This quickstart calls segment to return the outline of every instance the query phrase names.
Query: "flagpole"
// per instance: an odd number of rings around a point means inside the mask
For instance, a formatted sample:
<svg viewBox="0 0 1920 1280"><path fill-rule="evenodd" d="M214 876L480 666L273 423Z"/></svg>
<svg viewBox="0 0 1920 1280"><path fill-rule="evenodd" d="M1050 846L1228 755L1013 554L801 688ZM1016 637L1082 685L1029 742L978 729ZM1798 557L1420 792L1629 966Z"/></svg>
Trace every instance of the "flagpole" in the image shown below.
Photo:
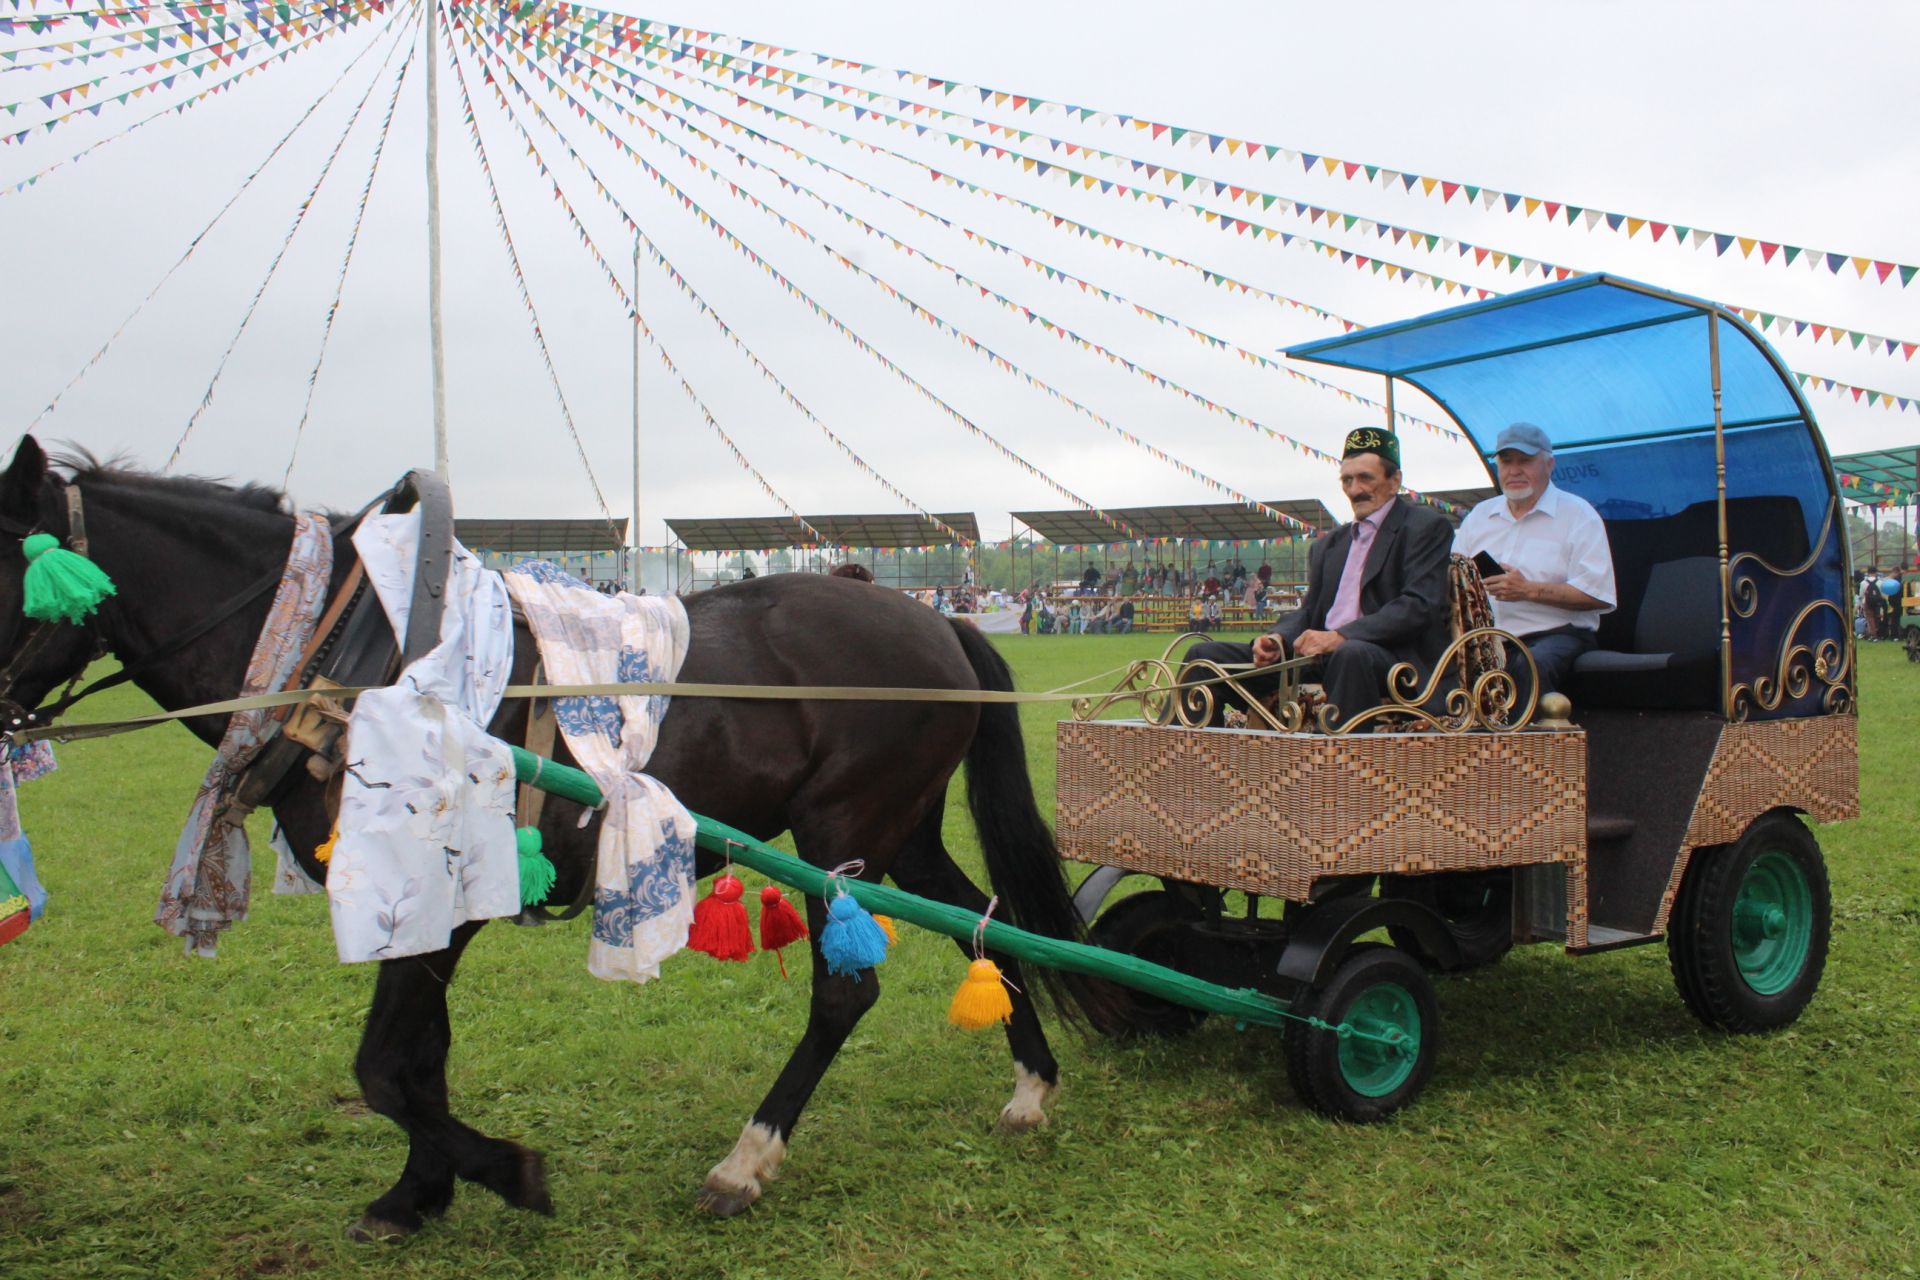
<svg viewBox="0 0 1920 1280"><path fill-rule="evenodd" d="M445 480L449 475L442 298L442 261L438 151L437 68L436 33L438 22L438 0L426 0L425 29L426 74L426 161L431 375L434 437L434 464L436 473Z"/></svg>
<svg viewBox="0 0 1920 1280"><path fill-rule="evenodd" d="M634 519L628 531L628 541L634 544L634 580L628 589L639 595L639 237L634 235Z"/></svg>

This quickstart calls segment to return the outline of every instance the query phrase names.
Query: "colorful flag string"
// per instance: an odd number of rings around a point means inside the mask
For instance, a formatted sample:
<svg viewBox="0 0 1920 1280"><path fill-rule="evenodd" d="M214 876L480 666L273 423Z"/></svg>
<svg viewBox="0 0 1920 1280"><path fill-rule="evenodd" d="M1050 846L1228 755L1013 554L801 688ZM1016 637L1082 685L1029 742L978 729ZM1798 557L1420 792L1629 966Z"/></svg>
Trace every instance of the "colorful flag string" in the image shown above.
<svg viewBox="0 0 1920 1280"><path fill-rule="evenodd" d="M316 360L309 374L300 417L297 423L281 485L283 491L289 483L305 428L310 418L317 381L326 358L348 275L368 206L372 188L381 164L401 91L416 50L409 41L407 54L398 71L393 95L389 101L377 135L366 178L359 196L352 224L327 310ZM401 39L406 41L407 33L403 31Z"/></svg>
<svg viewBox="0 0 1920 1280"><path fill-rule="evenodd" d="M479 164L495 220L535 343L547 372L565 425L578 454L595 499L609 528L616 525L574 421L527 283L498 192L467 88L460 60L450 42L445 55L454 72L463 108L463 120Z"/></svg>
<svg viewBox="0 0 1920 1280"><path fill-rule="evenodd" d="M343 86L356 65L379 45L381 39L376 34L346 65L328 88L310 104L298 120L277 142L210 221L194 236L180 256L146 295L125 317L96 352L77 370L28 425L29 432L55 410L61 400L99 362L132 322L157 295L172 277L189 259L205 238L233 207L292 138L327 100Z"/></svg>
<svg viewBox="0 0 1920 1280"><path fill-rule="evenodd" d="M811 56L817 65L895 79L959 100L1028 115L1057 114L1085 123L1112 124L1159 143L1299 165L1303 173L1371 185L1450 203L1458 196L1486 208L1583 226L1591 233L1604 224L1608 232L1631 239L1648 230L1655 241L1679 224L1495 189L1487 185L1402 171L1376 164L1303 151L1283 144L1252 141L1204 130L901 70L889 70L860 62L682 26L632 18L574 3L546 6L544 17L589 15L598 25L623 32L629 38L687 39L705 45L725 40L740 49L749 68L759 59ZM1778 260L1787 267L1803 256L1836 277L1851 269L1860 281L1871 277L1882 283L1896 276L1904 289L1920 267L1851 254L1768 241L1763 238L1687 227L1686 231L1702 230L1701 236L1674 236L1674 243L1712 248L1715 258L1738 246L1748 260L1757 249L1766 264ZM536 12L538 5L520 10L523 17Z"/></svg>
<svg viewBox="0 0 1920 1280"><path fill-rule="evenodd" d="M703 315L707 316L783 397L820 430L852 462L887 493L948 534L959 545L972 545L972 541L951 528L880 474L822 421L766 366L685 279L611 193L543 109L515 82L509 82L556 138L656 264ZM620 298L630 318L636 318L637 300L630 296L592 240L557 180L553 178L534 140L501 89L498 80L474 46L471 37L464 30L457 33L474 57L483 80L492 90L501 111L516 128L542 172L552 183L556 200L567 213L581 242L592 252L603 273Z"/></svg>
<svg viewBox="0 0 1920 1280"><path fill-rule="evenodd" d="M833 261L873 284L918 317L998 367L1057 400L1165 464L1282 523L1292 522L1292 517L1252 499L1152 445L1016 365L818 239L813 234L735 184L715 174L704 162L636 117L629 116L659 142L670 147L698 169L726 185L730 194L745 200L811 244L823 250ZM563 86L536 66L533 70L549 88L586 117L598 121ZM709 212L694 203L677 187L671 189L707 224L732 243L738 242Z"/></svg>
<svg viewBox="0 0 1920 1280"><path fill-rule="evenodd" d="M111 134L13 183L0 187L0 196L19 193L60 168L75 163L108 144L128 136L142 127L171 114L179 114L230 88L239 81L357 24L375 11L387 13L389 25L394 19L390 0L371 0L362 8L358 6L346 22L324 28L291 44L270 58L245 68L187 97L168 104L117 133ZM122 98L116 97L80 110L97 114L106 101L121 102ZM128 100L141 96L146 88L128 90L124 98ZM0 136L1 142L16 135Z"/></svg>
<svg viewBox="0 0 1920 1280"><path fill-rule="evenodd" d="M349 119L322 166L318 175L301 200L285 238L277 250L241 319L240 324L224 351L199 403L190 415L163 468L168 471L175 465L189 436L212 401L225 369L259 304L300 230L315 198L350 136L375 88L403 42L396 39L350 115Z"/></svg>
<svg viewBox="0 0 1920 1280"><path fill-rule="evenodd" d="M1074 504L1129 536L1133 531L1032 464L947 402L831 313L753 249L716 222L631 145L611 133L609 138L660 186L728 244L857 349L897 376L960 426ZM513 77L510 67L507 72L510 83Z"/></svg>

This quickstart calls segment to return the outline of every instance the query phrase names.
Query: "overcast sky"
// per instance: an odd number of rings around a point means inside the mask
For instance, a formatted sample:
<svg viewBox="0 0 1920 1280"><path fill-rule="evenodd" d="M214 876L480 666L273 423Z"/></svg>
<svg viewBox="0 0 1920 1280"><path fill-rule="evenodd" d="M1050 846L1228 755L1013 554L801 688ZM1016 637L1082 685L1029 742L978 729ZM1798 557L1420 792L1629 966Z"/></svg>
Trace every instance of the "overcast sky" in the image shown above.
<svg viewBox="0 0 1920 1280"><path fill-rule="evenodd" d="M668 2L607 1L641 16L1606 210L1904 263L1920 263L1920 143L1910 121L1918 14L1911 4L1159 4ZM384 43L361 62L37 433L162 466L184 431L310 185L370 81L373 95L179 455L178 470L278 483L285 469L390 79L373 80ZM19 432L93 353L350 59L389 32L383 21L341 35L13 192L10 184L153 112L151 97L1 150L0 422ZM787 387L889 481L927 509L977 511L988 539L1007 537L1009 511L1072 504L961 428L754 269L575 115L563 128L618 200ZM289 484L299 502L349 508L433 454L427 353L423 69L417 57L406 81ZM586 516L599 511L521 309L461 118L456 81L440 81L451 466L463 516ZM1031 129L1377 219L1850 329L1920 340L1920 280L1906 289L1560 226L1155 141L1124 127L999 112ZM604 107L604 120L739 237L927 387L1077 494L1103 506L1218 500L1218 495L971 353ZM814 234L1010 360L1139 437L1255 497L1334 497L1333 470L1048 335L963 284L644 115ZM1327 450L1374 414L1054 281L837 176L726 133L723 139L962 273L1265 425ZM532 294L587 456L614 516L632 509L632 328L470 62L468 84ZM652 72L652 78L946 218L1256 352L1337 332L1323 320L1064 233L1034 215L930 181L924 167L864 153ZM1457 301L1274 243L1222 235L1192 215L1066 188L928 139L835 114L833 128L1234 277L1368 323L1407 318ZM804 512L901 509L800 414L648 263L640 272L642 313L715 418L782 496ZM663 543L665 517L778 514L649 350L641 366L642 542ZM1920 364L1786 337L1776 343L1791 368L1920 397ZM1834 453L1920 441L1920 417L1809 393ZM1505 272L1305 224L1274 206L1260 222L1496 289L1518 287ZM533 134L603 252L630 277L632 240L546 131ZM1424 489L1484 482L1469 447L1417 430L1407 436L1408 481ZM0 72L6 102L98 72ZM871 76L860 83L931 101L908 83ZM1378 382L1329 372L1325 378L1377 398ZM8 122L16 128L47 115L34 100ZM1133 182L1123 167L1071 163Z"/></svg>

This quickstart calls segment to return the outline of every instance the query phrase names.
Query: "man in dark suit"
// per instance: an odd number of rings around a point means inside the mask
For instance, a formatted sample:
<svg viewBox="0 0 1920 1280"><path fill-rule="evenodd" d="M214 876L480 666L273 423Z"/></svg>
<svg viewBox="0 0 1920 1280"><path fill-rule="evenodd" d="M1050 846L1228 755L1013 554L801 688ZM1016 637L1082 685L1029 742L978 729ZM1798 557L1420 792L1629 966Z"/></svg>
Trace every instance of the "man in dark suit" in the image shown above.
<svg viewBox="0 0 1920 1280"><path fill-rule="evenodd" d="M1250 645L1215 641L1197 643L1186 652L1187 661L1268 665L1289 656L1315 658L1327 697L1344 721L1385 702L1386 676L1396 662L1413 662L1427 675L1447 645L1449 626L1447 566L1453 530L1435 510L1398 499L1401 480L1398 438L1389 431L1364 427L1347 434L1340 473L1343 490L1353 509L1354 521L1315 541L1310 553L1308 590L1303 605ZM1241 682L1251 693L1261 697L1277 686L1277 677L1268 676ZM1231 691L1216 685L1216 724L1228 705L1244 705Z"/></svg>

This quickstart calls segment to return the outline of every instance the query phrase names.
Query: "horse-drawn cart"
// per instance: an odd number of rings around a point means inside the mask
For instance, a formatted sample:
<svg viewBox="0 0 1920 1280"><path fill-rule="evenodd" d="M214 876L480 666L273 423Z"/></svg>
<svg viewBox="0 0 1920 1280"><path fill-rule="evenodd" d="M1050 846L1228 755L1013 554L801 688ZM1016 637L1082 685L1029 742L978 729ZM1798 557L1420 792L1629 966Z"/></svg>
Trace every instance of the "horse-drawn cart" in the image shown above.
<svg viewBox="0 0 1920 1280"><path fill-rule="evenodd" d="M1514 421L1542 423L1555 443L1556 484L1589 500L1606 521L1621 599L1573 675L1571 720L1536 718L1500 672L1470 675L1446 703L1404 685L1370 725L1402 732L1327 732L1286 702L1244 728L1205 728L1208 695L1178 697L1172 653L1135 676L1163 690L1143 720L1063 723L1057 733L1057 836L1063 857L1096 865L1077 898L1095 941L1231 986L1254 986L1319 1024L1288 1026L1287 1064L1306 1102L1354 1120L1382 1117L1414 1098L1431 1071L1437 1006L1428 974L1493 962L1515 942L1555 941L1577 955L1667 939L1674 979L1686 1004L1711 1026L1757 1032L1793 1022L1821 980L1831 911L1821 850L1805 823L1858 816L1853 657L1838 493L1822 438L1789 373L1758 334L1724 308L1599 275L1295 348L1290 355L1382 374L1426 390L1488 456L1497 431ZM1193 1026L1193 1010L1144 996L1168 1032ZM1161 886L1106 901L1122 878L1156 876ZM1283 914L1261 913L1262 899L1284 900ZM1361 940L1385 928L1393 947Z"/></svg>

